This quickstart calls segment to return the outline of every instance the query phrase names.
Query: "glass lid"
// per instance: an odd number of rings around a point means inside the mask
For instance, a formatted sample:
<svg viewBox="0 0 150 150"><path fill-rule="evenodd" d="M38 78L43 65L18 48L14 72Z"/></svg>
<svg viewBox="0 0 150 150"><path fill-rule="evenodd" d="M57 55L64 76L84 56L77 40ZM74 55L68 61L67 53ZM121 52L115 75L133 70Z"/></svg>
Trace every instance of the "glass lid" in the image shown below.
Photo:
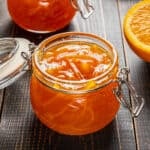
<svg viewBox="0 0 150 150"><path fill-rule="evenodd" d="M26 53L27 56L29 53L29 47L30 41L27 40L22 38L1 38L0 41L0 89L2 89L11 84L15 81L21 76L25 73L28 68L28 64L27 60L23 57Z"/></svg>

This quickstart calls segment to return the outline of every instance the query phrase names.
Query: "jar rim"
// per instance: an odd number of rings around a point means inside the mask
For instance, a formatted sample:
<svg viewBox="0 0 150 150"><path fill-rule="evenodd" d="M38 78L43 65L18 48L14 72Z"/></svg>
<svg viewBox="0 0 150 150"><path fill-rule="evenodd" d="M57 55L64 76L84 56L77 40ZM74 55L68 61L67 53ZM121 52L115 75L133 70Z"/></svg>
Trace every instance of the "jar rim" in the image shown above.
<svg viewBox="0 0 150 150"><path fill-rule="evenodd" d="M33 62L34 66L39 70L37 71L47 79L45 80L55 80L55 82L67 83L72 84L78 84L87 83L89 81L93 80L95 81L100 80L106 77L113 69L118 62L118 57L117 52L114 47L110 42L99 36L94 34L82 32L63 32L65 33L60 33L47 38L39 44L39 45L36 49L33 55ZM108 70L107 70L103 73L93 78L80 80L70 80L62 79L55 77L51 75L48 75L41 70L38 63L37 58L37 53L39 50L43 50L52 43L59 42L56 40L61 39L63 41L69 37L74 38L72 37L77 36L78 39L79 37L79 41L85 38L87 40L89 37L89 40L96 40L98 42L102 42L102 44L110 49L111 49L113 55L113 59L112 64L109 68ZM107 81L109 82L105 83L106 85L111 81ZM104 86L103 84L102 86Z"/></svg>

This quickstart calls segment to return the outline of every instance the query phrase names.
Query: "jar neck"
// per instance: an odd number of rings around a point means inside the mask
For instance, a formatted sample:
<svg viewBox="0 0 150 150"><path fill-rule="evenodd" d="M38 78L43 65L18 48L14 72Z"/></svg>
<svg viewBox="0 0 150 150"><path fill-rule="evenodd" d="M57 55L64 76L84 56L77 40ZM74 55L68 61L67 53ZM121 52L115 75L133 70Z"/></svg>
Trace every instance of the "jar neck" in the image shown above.
<svg viewBox="0 0 150 150"><path fill-rule="evenodd" d="M91 91L96 90L103 87L107 85L114 80L116 80L118 71L118 59L116 51L110 43L109 43L105 40L95 35L86 33L68 32L69 33L64 33L53 36L43 41L36 50L34 54L33 55L33 63L32 61L33 67L33 73L35 76L37 78L44 84L49 87L62 92L71 93L77 93L75 92L82 93L86 93ZM42 56L39 55L39 52L43 51L40 54L41 54L45 52L45 50L53 45L62 43L64 41L71 41L69 40L82 41L86 41L98 44L100 46L107 51L108 51L111 53L112 61L110 68L103 73L102 74L90 79L84 80L66 80L54 77L56 76L50 76L46 74L40 69L38 59L41 59Z"/></svg>

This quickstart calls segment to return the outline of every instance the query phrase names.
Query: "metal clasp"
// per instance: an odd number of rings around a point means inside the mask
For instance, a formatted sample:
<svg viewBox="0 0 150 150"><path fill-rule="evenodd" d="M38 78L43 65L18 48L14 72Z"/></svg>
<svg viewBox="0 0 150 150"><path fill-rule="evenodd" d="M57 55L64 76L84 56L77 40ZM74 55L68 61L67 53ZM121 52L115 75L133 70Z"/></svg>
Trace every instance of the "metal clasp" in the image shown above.
<svg viewBox="0 0 150 150"><path fill-rule="evenodd" d="M113 91L118 101L124 106L128 108L131 113L133 117L137 117L140 113L143 107L145 102L144 103L144 98L140 97L142 96L137 95L136 91L132 84L127 80L128 76L129 70L128 68L121 68L121 69L118 76L118 80L117 82L119 83L118 87L113 90L115 91ZM122 86L125 85L128 89L130 93L132 98L133 98L134 105L134 109L132 106L126 99L123 94L123 91Z"/></svg>
<svg viewBox="0 0 150 150"><path fill-rule="evenodd" d="M29 51L30 53L29 54L25 52L21 52L21 54L22 58L26 61L28 65L28 69L26 70L32 70L32 62L31 64L32 60L32 55L34 51L37 46L33 43L31 43L27 46L29 46ZM24 70L26 69L25 67Z"/></svg>
<svg viewBox="0 0 150 150"><path fill-rule="evenodd" d="M83 19L87 19L93 12L94 11L94 7L93 6L89 4L88 0L83 0L83 6L84 6L83 8L81 4L79 4L78 0L71 0L71 3L74 8L79 11Z"/></svg>

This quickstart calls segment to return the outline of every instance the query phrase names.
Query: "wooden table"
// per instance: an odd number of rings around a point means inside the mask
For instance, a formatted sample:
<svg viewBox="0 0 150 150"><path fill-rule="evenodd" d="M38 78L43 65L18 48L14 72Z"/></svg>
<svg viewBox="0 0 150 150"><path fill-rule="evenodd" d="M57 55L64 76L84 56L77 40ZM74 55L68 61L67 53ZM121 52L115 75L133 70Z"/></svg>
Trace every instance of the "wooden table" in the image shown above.
<svg viewBox="0 0 150 150"><path fill-rule="evenodd" d="M29 90L29 82L31 73L29 71L17 81L8 87L0 91L0 150L31 150L29 149L50 150L150 150L150 78L150 64L143 61L132 52L123 36L122 27L123 18L126 12L134 3L138 2L138 0L91 0L96 12L86 20L82 19L78 12L70 24L70 25L58 32L73 31L78 31L94 33L109 40L116 48L119 55L120 67L127 66L130 70L129 78L135 87L138 93L144 97L145 101L145 106L138 118L132 118L128 110L122 106L117 114L116 118L106 127L104 129L92 134L83 136L71 136L61 135L45 127L37 118L34 114L30 103ZM6 0L0 0L0 37L21 37L26 38L37 44L44 39L53 34L36 34L25 31L14 24L9 15L7 9ZM131 98L128 93L128 98Z"/></svg>

